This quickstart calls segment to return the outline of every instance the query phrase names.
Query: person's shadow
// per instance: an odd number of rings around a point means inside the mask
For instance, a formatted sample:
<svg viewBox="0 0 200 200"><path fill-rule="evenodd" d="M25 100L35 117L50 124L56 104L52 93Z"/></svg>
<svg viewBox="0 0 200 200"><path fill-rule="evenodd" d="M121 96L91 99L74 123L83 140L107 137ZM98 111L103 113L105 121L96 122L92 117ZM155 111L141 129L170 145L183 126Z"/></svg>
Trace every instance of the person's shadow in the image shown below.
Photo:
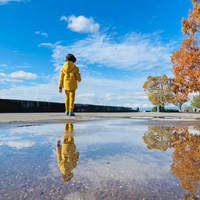
<svg viewBox="0 0 200 200"><path fill-rule="evenodd" d="M64 182L68 182L72 179L73 175L72 171L75 167L76 168L79 157L79 152L76 152L76 145L74 144L73 131L73 124L69 123L65 125L65 132L63 144L61 146L61 142L59 139L57 142L57 159L58 165L62 173L62 177Z"/></svg>

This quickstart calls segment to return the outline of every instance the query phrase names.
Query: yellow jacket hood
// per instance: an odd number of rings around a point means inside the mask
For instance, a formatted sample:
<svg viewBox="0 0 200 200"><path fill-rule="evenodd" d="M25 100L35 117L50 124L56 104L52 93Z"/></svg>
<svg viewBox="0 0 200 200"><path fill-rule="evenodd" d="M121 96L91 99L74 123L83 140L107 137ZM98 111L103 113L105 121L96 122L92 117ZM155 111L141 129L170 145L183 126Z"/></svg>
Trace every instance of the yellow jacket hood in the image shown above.
<svg viewBox="0 0 200 200"><path fill-rule="evenodd" d="M65 62L65 63L61 69L60 74L59 82L58 87L62 87L66 90L76 90L77 88L77 81L81 82L81 77L79 72L79 68L77 67L76 66L73 62L69 61Z"/></svg>
<svg viewBox="0 0 200 200"><path fill-rule="evenodd" d="M62 68L63 71L66 75L66 73L70 73L76 66L73 62L69 61L65 62L65 63Z"/></svg>

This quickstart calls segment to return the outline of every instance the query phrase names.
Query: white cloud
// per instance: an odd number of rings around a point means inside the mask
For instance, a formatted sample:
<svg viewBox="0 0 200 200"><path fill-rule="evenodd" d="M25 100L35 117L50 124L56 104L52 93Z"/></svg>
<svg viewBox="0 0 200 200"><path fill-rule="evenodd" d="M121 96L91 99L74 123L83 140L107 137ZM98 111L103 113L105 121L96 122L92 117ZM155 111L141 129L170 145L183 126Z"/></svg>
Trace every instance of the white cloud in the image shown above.
<svg viewBox="0 0 200 200"><path fill-rule="evenodd" d="M59 71L63 65L65 56L69 53L73 53L77 58L77 66L80 67L80 71L84 70L82 74L82 80L76 93L76 103L94 104L105 105L137 107L152 107L152 106L142 88L147 76L157 76L165 73L169 76L171 69L170 57L171 53L174 49L174 42L169 42L168 44L162 43L158 32L150 34L143 34L131 33L119 38L115 38L105 34L99 34L87 37L69 45L62 45L60 40L54 44L50 43L42 43L37 46L41 47L44 46L52 49L52 61L57 72L49 78L49 82L42 84L37 84L29 86L21 85L14 85L8 89L0 89L0 94L1 98L6 98L30 100L39 100L57 102L64 102L64 93L59 95L58 86ZM109 74L111 70L116 74ZM64 16L62 20L66 19Z"/></svg>
<svg viewBox="0 0 200 200"><path fill-rule="evenodd" d="M159 39L159 35L156 33L149 35L132 33L120 38L113 38L107 35L99 35L88 37L73 44L66 46L55 44L47 43L43 43L38 46L52 47L53 53L52 58L57 71L62 67L63 61L67 53L71 52L78 58L77 61L81 64L87 65L91 64L102 65L109 67L125 70L132 70L130 71L138 70L143 71L147 70L151 70L158 67L160 71L164 70L171 69L170 57L171 53L174 49L174 44L173 42L166 44L162 43Z"/></svg>
<svg viewBox="0 0 200 200"><path fill-rule="evenodd" d="M39 77L35 74L28 72L21 71L17 71L15 72L14 72L10 74L0 73L0 79L1 77L0 81L1 83L8 82L24 82L21 80L16 80L19 79L34 80L38 79Z"/></svg>
<svg viewBox="0 0 200 200"><path fill-rule="evenodd" d="M46 36L44 37L48 38L48 34L42 31L36 31L35 33L39 35Z"/></svg>
<svg viewBox="0 0 200 200"><path fill-rule="evenodd" d="M6 67L7 65L6 64L2 64L1 66L0 64L0 67Z"/></svg>
<svg viewBox="0 0 200 200"><path fill-rule="evenodd" d="M61 20L65 20L64 21L68 22L68 26L67 28L75 32L86 33L95 33L99 31L100 25L97 23L95 23L93 18L92 17L88 18L87 18L83 16L79 16L77 17L73 15L69 17L63 16L59 19Z"/></svg>
<svg viewBox="0 0 200 200"><path fill-rule="evenodd" d="M33 68L30 66L15 66L15 68Z"/></svg>
<svg viewBox="0 0 200 200"><path fill-rule="evenodd" d="M17 83L21 83L25 81L16 79L7 78L1 78L0 81L1 84L7 84L8 82Z"/></svg>
<svg viewBox="0 0 200 200"><path fill-rule="evenodd" d="M0 78L6 78L7 77L5 73L0 73Z"/></svg>
<svg viewBox="0 0 200 200"><path fill-rule="evenodd" d="M57 47L56 46L60 44L62 42L60 41L57 42L53 44L51 43L42 43L37 46L39 47L43 46L48 47L53 49Z"/></svg>
<svg viewBox="0 0 200 200"><path fill-rule="evenodd" d="M12 1L19 2L24 2L25 0L0 0L0 5L3 5L8 3ZM31 0L26 0L28 1L29 1Z"/></svg>
<svg viewBox="0 0 200 200"><path fill-rule="evenodd" d="M38 79L38 76L35 74L31 73L27 72L29 73L22 71L17 71L12 73L8 76L12 78L17 78L31 80Z"/></svg>
<svg viewBox="0 0 200 200"><path fill-rule="evenodd" d="M88 75L83 74L81 83L79 83L79 87L76 93L76 98L75 103L94 104L102 105L125 106L136 108L137 107L143 107L144 104L150 104L145 93L141 89L143 84L146 77L141 78L134 78L127 80L117 80L105 78L99 78ZM14 85L8 89L0 89L0 94L1 98L16 99L32 100L43 101L60 102L64 102L64 91L61 95L58 91L58 84L59 72L52 77L48 83L44 84L37 84L30 86L20 85ZM152 105L148 106L152 108Z"/></svg>
<svg viewBox="0 0 200 200"><path fill-rule="evenodd" d="M69 19L65 16L63 16L59 19L62 20L63 20L67 22L68 20Z"/></svg>
<svg viewBox="0 0 200 200"><path fill-rule="evenodd" d="M94 104L105 105L137 107L152 107L152 106L142 88L147 76L152 75L154 76L160 73L165 73L168 69L171 73L170 55L173 48L173 43L165 44L160 41L158 33L154 33L150 35L132 33L119 38L114 38L105 34L103 35L97 35L83 39L68 46L61 45L61 41L54 43L42 43L38 46L44 46L52 49L52 61L54 64L56 71L59 71L63 64L65 56L71 51L77 58L77 66L79 66L81 72L83 66L82 80L76 93L76 103ZM57 85L58 85L59 72L56 72L49 80L49 82L45 84L37 84L30 86L17 86L13 85L11 88L4 90L0 90L0 97L5 98L52 101L55 102L64 102L64 94L59 94ZM99 66L108 67L120 70L121 72L116 78L105 76L106 72L105 70L102 74L96 73L94 69L90 69L90 66L95 67ZM129 76L125 77L121 74L128 71L131 72Z"/></svg>

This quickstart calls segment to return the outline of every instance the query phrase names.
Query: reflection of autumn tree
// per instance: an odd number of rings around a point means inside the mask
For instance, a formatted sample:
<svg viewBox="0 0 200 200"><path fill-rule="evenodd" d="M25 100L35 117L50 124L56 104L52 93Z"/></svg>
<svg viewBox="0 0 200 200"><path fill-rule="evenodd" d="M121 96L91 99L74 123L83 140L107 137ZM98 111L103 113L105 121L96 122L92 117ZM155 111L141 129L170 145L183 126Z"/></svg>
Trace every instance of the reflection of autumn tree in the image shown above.
<svg viewBox="0 0 200 200"><path fill-rule="evenodd" d="M173 162L171 165L171 170L173 175L180 179L183 189L189 191L189 193L184 195L183 198L185 200L194 200L199 199L195 195L200 187L200 135L194 134L189 133L188 127L172 127L157 126L153 127L148 127L144 134L143 139L146 144L148 149L156 149L160 150L165 151L169 148L175 148L172 156ZM200 130L200 126L194 126L194 130Z"/></svg>
<svg viewBox="0 0 200 200"><path fill-rule="evenodd" d="M192 128L195 130L200 130L200 125L197 125Z"/></svg>
<svg viewBox="0 0 200 200"><path fill-rule="evenodd" d="M160 150L165 151L172 146L172 141L173 133L172 135L174 128L172 127L156 126L154 127L148 127L147 132L146 130L143 137L144 143L148 144L147 145L147 148L150 149L156 149Z"/></svg>
<svg viewBox="0 0 200 200"><path fill-rule="evenodd" d="M183 200L198 200L200 199L195 196L197 195L192 194L188 193L190 194L184 194L183 196Z"/></svg>
<svg viewBox="0 0 200 200"><path fill-rule="evenodd" d="M176 128L174 135L175 135L173 143L174 151L173 156L172 154L173 163L171 166L171 170L173 175L181 179L181 184L184 190L188 190L192 196L196 193L199 188L200 190L200 184L198 183L200 180L200 136L195 134L189 134L188 127L183 127L185 128Z"/></svg>

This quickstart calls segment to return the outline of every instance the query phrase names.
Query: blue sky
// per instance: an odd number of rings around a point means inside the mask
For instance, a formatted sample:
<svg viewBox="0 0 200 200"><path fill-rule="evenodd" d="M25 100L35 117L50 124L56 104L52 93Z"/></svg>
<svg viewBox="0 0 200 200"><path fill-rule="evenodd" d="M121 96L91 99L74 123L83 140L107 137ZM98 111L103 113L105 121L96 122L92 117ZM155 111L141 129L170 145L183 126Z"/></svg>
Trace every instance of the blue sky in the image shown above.
<svg viewBox="0 0 200 200"><path fill-rule="evenodd" d="M121 1L115 0L98 0L94 1L84 0L75 0L71 1L65 0L52 1L42 0L0 0L0 22L1 26L0 37L0 98L9 99L37 100L41 101L64 102L64 94L58 92L58 86L59 71L64 63L65 56L69 53L73 53L77 59L76 65L80 68L82 80L76 92L76 103L108 105L138 107L143 108L152 106L142 88L144 82L148 76L159 76L165 74L172 77L170 58L171 53L180 47L180 43L184 37L181 30L181 19L188 16L188 11L192 6L190 0L178 0L174 1L164 0L160 1L156 0L146 1L148 0L127 0Z"/></svg>

